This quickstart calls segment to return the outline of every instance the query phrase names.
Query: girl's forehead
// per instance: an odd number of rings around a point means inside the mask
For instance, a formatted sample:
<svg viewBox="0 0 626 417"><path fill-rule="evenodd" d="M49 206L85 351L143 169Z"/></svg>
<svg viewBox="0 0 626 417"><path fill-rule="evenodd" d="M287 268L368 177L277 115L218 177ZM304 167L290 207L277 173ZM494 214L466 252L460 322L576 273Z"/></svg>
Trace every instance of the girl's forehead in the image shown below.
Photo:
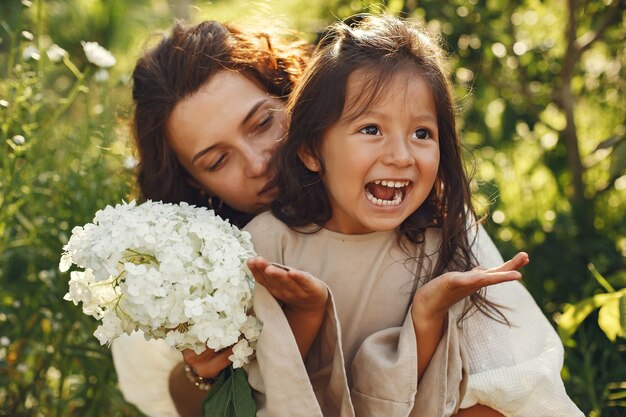
<svg viewBox="0 0 626 417"><path fill-rule="evenodd" d="M367 110L375 106L381 105L393 98L403 96L407 99L411 99L411 94L418 92L432 96L433 91L423 75L414 67L400 67L394 71L385 71L367 68L361 68L356 70L349 75L346 85L344 107L342 119L356 119Z"/></svg>

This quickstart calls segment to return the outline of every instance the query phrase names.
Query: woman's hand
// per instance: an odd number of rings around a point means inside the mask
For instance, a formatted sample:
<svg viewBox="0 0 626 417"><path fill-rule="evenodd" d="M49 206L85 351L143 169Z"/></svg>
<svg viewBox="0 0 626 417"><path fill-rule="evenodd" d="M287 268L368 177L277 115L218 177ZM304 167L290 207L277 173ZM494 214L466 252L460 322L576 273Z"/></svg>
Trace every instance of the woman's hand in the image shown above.
<svg viewBox="0 0 626 417"><path fill-rule="evenodd" d="M170 373L168 384L170 394L177 410L181 417L197 417L202 415L202 404L207 392L197 388L194 384L188 377L185 368L185 364L190 367L199 376L205 378L216 378L231 362L228 358L232 353L232 348L229 347L217 353L211 349L207 349L198 355L192 350L187 349L182 352L184 361L175 366Z"/></svg>
<svg viewBox="0 0 626 417"><path fill-rule="evenodd" d="M208 348L199 354L196 354L193 350L187 349L182 351L184 362L199 376L203 378L210 379L217 378L222 371L233 363L228 359L232 352L232 347L229 347L218 352Z"/></svg>
<svg viewBox="0 0 626 417"><path fill-rule="evenodd" d="M322 324L327 301L329 296L327 286L320 280L307 273L277 264L273 264L261 257L256 257L248 260L248 266L259 284L265 287L272 296L283 304L283 311L292 331L302 357L305 358Z"/></svg>

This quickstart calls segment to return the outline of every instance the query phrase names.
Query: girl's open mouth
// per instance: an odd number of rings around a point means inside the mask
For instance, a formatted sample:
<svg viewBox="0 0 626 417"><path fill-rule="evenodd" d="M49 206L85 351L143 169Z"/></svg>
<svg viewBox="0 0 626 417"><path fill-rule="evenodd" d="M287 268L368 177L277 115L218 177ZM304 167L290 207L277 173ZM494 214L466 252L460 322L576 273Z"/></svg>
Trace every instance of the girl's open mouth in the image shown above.
<svg viewBox="0 0 626 417"><path fill-rule="evenodd" d="M403 201L411 181L405 180L376 180L365 184L365 194L367 199L374 204L378 206L397 206Z"/></svg>

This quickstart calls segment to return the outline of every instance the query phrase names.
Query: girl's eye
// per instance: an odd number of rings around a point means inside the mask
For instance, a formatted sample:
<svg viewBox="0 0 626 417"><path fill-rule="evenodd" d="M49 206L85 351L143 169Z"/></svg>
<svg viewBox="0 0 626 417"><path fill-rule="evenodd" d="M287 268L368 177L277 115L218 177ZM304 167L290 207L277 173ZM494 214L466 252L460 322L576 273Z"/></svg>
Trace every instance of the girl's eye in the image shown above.
<svg viewBox="0 0 626 417"><path fill-rule="evenodd" d="M423 128L419 128L414 131L412 135L412 138L417 139L427 139L431 138L431 135L428 129Z"/></svg>
<svg viewBox="0 0 626 417"><path fill-rule="evenodd" d="M373 125L368 125L370 126L366 126L359 130L359 133L362 133L368 135L378 135L381 133L380 132L379 128Z"/></svg>
<svg viewBox="0 0 626 417"><path fill-rule="evenodd" d="M226 154L221 154L215 161L209 165L207 169L209 172L213 172L220 168L224 163L225 162Z"/></svg>

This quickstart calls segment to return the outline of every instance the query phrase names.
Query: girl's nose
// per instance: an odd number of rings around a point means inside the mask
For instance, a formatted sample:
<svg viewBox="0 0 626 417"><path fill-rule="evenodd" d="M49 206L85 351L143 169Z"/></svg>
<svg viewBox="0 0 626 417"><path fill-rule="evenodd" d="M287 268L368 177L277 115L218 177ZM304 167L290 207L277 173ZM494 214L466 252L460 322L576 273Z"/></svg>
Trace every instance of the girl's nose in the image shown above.
<svg viewBox="0 0 626 417"><path fill-rule="evenodd" d="M413 162L413 156L409 147L408 140L401 135L395 135L390 137L385 146L382 162L386 164L399 167L403 167L410 166Z"/></svg>

